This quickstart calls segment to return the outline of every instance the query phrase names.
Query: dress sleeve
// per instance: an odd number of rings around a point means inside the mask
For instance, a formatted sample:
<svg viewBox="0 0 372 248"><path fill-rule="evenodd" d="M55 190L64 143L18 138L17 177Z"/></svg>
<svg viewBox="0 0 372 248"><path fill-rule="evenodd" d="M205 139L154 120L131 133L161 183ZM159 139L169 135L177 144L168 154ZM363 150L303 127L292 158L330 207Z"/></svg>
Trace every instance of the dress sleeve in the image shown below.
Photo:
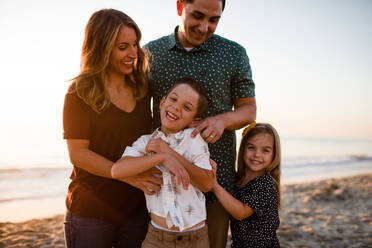
<svg viewBox="0 0 372 248"><path fill-rule="evenodd" d="M236 62L236 70L233 77L232 82L231 94L234 99L239 98L243 98L254 97L255 95L255 85L252 78L252 73L250 64L249 59L246 53L246 51L243 47L239 47L240 49L239 54L240 54L239 58Z"/></svg>
<svg viewBox="0 0 372 248"><path fill-rule="evenodd" d="M258 180L252 190L243 189L242 199L239 200L250 207L251 207L258 216L262 216L266 214L269 210L273 208L277 208L277 192L275 186L271 180Z"/></svg>
<svg viewBox="0 0 372 248"><path fill-rule="evenodd" d="M123 154L123 157L126 156L138 157L146 155L146 151L145 151L147 143L148 143L150 135L143 135L135 141L132 145L133 146L127 146Z"/></svg>
<svg viewBox="0 0 372 248"><path fill-rule="evenodd" d="M91 125L89 115L89 106L83 102L83 100L78 97L76 93L67 93L65 97L64 105L63 110L63 139L90 139L91 135Z"/></svg>
<svg viewBox="0 0 372 248"><path fill-rule="evenodd" d="M203 169L213 170L212 169L209 159L210 159L210 155L208 147L208 145L200 135L199 133L195 138L189 138L191 139L189 153L190 161L197 166ZM189 133L187 136L189 137Z"/></svg>

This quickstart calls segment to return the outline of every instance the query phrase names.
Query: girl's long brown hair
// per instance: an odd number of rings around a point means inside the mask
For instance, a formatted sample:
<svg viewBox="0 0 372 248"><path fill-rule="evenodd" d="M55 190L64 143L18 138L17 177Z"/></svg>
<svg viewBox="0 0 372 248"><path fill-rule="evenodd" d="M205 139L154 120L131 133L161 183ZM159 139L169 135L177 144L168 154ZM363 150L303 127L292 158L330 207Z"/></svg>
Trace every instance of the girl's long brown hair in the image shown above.
<svg viewBox="0 0 372 248"><path fill-rule="evenodd" d="M85 36L82 48L80 69L80 73L76 77L72 79L72 83L69 89L69 93L77 92L77 95L97 113L102 112L110 103L107 93L106 88L107 69L109 64L111 52L114 47L117 36L121 27L124 26L135 29L137 37L137 45L138 49L137 62L134 66L133 72L129 75L125 76L126 81L133 89L136 100L142 99L146 95L148 90L147 75L147 62L146 57L143 51L140 47L141 31L133 20L126 14L117 10L111 9L103 9L94 13L89 20L85 29Z"/></svg>
<svg viewBox="0 0 372 248"><path fill-rule="evenodd" d="M274 142L274 151L273 159L270 165L266 169L266 174L272 178L275 183L278 194L278 206L280 210L281 204L281 194L280 185L281 163L281 158L280 139L278 134L274 127L269 124L265 123L253 123L246 128L243 132L238 154L237 167L237 182L243 179L246 173L246 166L244 162L244 156L245 148L247 140L256 135L260 133L264 133L269 135L273 138Z"/></svg>

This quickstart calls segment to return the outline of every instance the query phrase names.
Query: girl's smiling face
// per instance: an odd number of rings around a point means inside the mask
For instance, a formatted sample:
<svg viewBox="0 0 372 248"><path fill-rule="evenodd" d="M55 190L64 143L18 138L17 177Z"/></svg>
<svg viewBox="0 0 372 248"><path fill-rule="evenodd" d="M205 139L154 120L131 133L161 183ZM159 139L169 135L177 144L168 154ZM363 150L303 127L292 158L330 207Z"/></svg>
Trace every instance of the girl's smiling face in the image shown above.
<svg viewBox="0 0 372 248"><path fill-rule="evenodd" d="M244 162L249 172L259 175L265 174L265 169L269 166L273 159L274 153L274 141L273 137L266 133L259 133L254 136L250 138L246 141L244 156Z"/></svg>
<svg viewBox="0 0 372 248"><path fill-rule="evenodd" d="M165 134L175 133L180 131L187 127L194 119L196 115L198 110L199 94L192 88L186 84L181 84L172 89L166 97L161 100L160 105L161 129Z"/></svg>

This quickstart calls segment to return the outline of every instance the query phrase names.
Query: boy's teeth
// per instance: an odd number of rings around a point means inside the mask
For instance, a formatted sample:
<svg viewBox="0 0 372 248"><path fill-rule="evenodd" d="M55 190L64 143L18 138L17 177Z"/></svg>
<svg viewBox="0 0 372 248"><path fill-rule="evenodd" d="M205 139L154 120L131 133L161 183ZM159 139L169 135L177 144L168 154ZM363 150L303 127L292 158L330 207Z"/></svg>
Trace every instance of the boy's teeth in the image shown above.
<svg viewBox="0 0 372 248"><path fill-rule="evenodd" d="M173 115L169 112L167 112L167 115L172 119L176 120L177 118L177 117Z"/></svg>

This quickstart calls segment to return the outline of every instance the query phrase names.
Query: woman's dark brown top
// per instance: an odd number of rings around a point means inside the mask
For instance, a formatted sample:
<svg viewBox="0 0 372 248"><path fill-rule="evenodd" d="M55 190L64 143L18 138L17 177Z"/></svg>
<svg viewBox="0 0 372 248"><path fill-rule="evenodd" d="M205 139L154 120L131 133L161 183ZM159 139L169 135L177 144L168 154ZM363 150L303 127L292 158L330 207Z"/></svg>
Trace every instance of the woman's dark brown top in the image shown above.
<svg viewBox="0 0 372 248"><path fill-rule="evenodd" d="M89 146L90 150L114 162L121 158L126 146L130 145L142 135L147 134L151 132L151 119L150 98L149 96L137 102L134 110L130 113L126 112L111 104L102 112L98 114L75 93L66 93L63 112L63 139L86 139L90 141ZM68 194L66 200L67 210L74 214L87 217L110 221L116 223L122 223L130 216L138 215L139 220L147 218L147 213L144 195L142 191L130 185L120 181L94 175L74 165L71 176L71 182L68 188Z"/></svg>

